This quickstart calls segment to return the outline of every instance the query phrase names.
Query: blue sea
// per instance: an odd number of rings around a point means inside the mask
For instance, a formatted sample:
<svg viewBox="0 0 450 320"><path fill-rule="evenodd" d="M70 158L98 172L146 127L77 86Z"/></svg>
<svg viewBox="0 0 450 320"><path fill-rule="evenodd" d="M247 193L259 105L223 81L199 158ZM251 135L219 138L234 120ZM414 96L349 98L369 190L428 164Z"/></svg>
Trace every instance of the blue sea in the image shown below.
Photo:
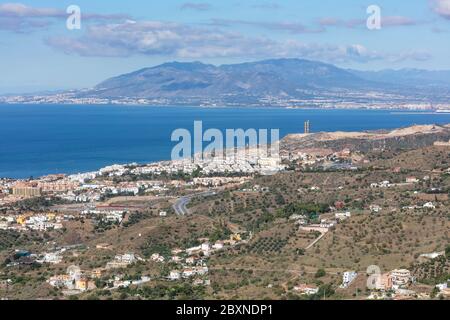
<svg viewBox="0 0 450 320"><path fill-rule="evenodd" d="M183 128L193 131L194 120L202 120L204 130L211 128L225 129L230 128L280 129L280 136L292 133L302 133L304 128L304 121L310 120L312 132L325 131L354 131L395 128L418 124L441 124L450 123L450 114L440 114L363 110L335 110L263 108L211 108L189 107L170 107L67 105L0 105L0 177L25 178L32 176L36 177L53 173L74 173L90 171L115 163L145 163L170 159L171 151L176 143L171 141L172 130Z"/></svg>

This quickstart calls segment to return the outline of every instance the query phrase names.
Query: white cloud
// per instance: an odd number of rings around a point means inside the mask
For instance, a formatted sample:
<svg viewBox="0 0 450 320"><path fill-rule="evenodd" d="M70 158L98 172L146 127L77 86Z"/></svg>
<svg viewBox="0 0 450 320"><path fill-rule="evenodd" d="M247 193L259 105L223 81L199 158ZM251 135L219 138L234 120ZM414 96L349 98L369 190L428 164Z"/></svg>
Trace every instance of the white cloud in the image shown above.
<svg viewBox="0 0 450 320"><path fill-rule="evenodd" d="M160 56L167 58L207 58L226 57L249 58L292 57L320 60L334 63L354 61L361 62L384 59L389 60L402 59L425 60L430 56L423 52L410 52L398 55L374 51L360 44L342 44L306 43L297 39L277 40L265 37L247 36L222 27L234 24L245 24L268 29L284 31L294 34L322 32L325 26L338 25L355 26L363 22L357 20L344 22L334 19L322 20L320 28L314 29L300 23L284 22L253 22L238 20L226 20L216 21L205 27L178 23L155 21L134 21L125 15L107 15L87 13L82 12L82 19L97 23L84 24L82 33L60 36L51 36L44 40L46 44L67 54L104 57L126 57L135 55ZM0 4L0 29L16 32L27 32L41 28L46 28L56 21L67 18L66 10L51 8L37 8L18 3ZM410 19L403 17L386 17L385 25L405 25L415 23ZM186 8L207 9L200 3L184 3Z"/></svg>
<svg viewBox="0 0 450 320"><path fill-rule="evenodd" d="M431 6L434 11L435 12L441 16L447 19L450 19L450 0L429 0Z"/></svg>
<svg viewBox="0 0 450 320"><path fill-rule="evenodd" d="M85 56L129 56L137 54L150 55L166 55L178 57L198 57L231 56L244 54L246 50L251 50L248 44L263 44L255 39L251 40L232 32L224 32L203 28L196 28L177 23L153 21L143 21L139 22L129 22L118 24L110 24L90 26L86 29L85 35L79 38L53 37L46 40L48 44L67 53L79 54Z"/></svg>
<svg viewBox="0 0 450 320"><path fill-rule="evenodd" d="M257 21L239 20L217 19L211 19L210 24L214 26L228 27L238 25L245 25L257 27L272 30L288 32L293 34L312 33L318 33L326 30L321 26L318 28L312 28L303 24L299 22L291 22L287 21L277 22L265 22Z"/></svg>
<svg viewBox="0 0 450 320"><path fill-rule="evenodd" d="M40 8L28 6L21 3L6 3L4 4L0 4L0 29L16 32L30 32L39 29L45 28L51 25L55 20L62 19L67 19L68 15L65 9L49 8ZM128 18L128 15L118 14L100 14L84 13L82 10L82 17L83 21L122 21Z"/></svg>
<svg viewBox="0 0 450 320"><path fill-rule="evenodd" d="M333 26L336 27L343 27L350 28L361 27L365 27L367 21L364 19L355 19L343 20L331 17L327 17L321 18L318 22L320 26L327 27ZM382 15L381 20L382 27L391 27L410 26L419 24L420 22L408 17L402 16L389 16L383 17Z"/></svg>
<svg viewBox="0 0 450 320"><path fill-rule="evenodd" d="M19 3L6 3L4 4L0 4L0 16L5 17L60 17L64 15L64 11L52 8L35 8Z"/></svg>
<svg viewBox="0 0 450 320"><path fill-rule="evenodd" d="M384 59L396 59L395 55L377 52L369 49L360 44L341 45L305 43L296 39L286 40L276 40L260 37L246 37L239 33L208 28L196 27L175 23L155 21L132 21L124 23L89 26L84 35L78 38L58 37L51 37L46 40L47 44L68 54L74 54L84 56L126 57L135 55L162 56L169 58L179 58L192 59L226 57L249 58L296 57L325 61L334 63L351 61L362 62ZM398 59L419 59L410 52L409 56L399 54ZM421 54L420 59L425 57Z"/></svg>

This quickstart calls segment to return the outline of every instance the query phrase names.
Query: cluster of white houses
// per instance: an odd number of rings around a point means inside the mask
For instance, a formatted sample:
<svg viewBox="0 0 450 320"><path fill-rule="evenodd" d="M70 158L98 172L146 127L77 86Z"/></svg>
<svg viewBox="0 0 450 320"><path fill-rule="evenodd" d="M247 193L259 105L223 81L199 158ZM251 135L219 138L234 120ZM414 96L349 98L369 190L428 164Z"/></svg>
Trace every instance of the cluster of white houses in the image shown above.
<svg viewBox="0 0 450 320"><path fill-rule="evenodd" d="M8 215L0 216L0 230L7 230L24 231L31 230L40 231L57 230L63 228L62 222L74 219L74 216L70 215L57 215L53 213L35 213L31 212L18 215Z"/></svg>

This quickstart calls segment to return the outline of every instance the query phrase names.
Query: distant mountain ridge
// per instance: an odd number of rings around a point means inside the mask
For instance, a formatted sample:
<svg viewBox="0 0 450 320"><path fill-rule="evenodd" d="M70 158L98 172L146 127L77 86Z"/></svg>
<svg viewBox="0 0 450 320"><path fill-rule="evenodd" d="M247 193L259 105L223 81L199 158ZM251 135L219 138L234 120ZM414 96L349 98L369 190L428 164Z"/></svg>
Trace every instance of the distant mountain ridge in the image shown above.
<svg viewBox="0 0 450 320"><path fill-rule="evenodd" d="M413 69L374 71L361 71L341 68L326 63L301 59L273 59L260 61L216 66L199 62L170 62L110 78L89 89L73 90L36 95L26 94L17 96L13 95L0 97L0 102L13 103L114 104L213 106L263 106L336 108L389 108L417 106L423 109L434 105L447 105L450 100L450 71L429 71Z"/></svg>
<svg viewBox="0 0 450 320"><path fill-rule="evenodd" d="M198 96L207 97L211 95L239 95L262 96L267 95L300 97L308 91L338 89L361 89L369 86L378 87L378 85L367 80L363 80L352 73L329 64L312 61L296 59L281 59L229 65L214 66L198 62L188 63L173 62L160 65L155 67L147 68L106 80L95 87L96 94L103 97L117 97L130 96L144 98L183 96L189 97Z"/></svg>

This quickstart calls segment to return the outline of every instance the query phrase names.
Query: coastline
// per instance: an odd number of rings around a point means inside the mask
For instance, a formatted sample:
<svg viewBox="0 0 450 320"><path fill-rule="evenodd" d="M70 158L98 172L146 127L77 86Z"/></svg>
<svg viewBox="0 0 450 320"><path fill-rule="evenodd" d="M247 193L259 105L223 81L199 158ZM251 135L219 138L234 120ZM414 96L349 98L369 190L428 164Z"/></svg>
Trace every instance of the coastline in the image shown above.
<svg viewBox="0 0 450 320"><path fill-rule="evenodd" d="M421 112L411 114L401 110L398 114L392 115L393 110L361 110L308 108L294 109L275 107L207 107L201 106L181 107L100 105L53 105L0 105L0 135L7 138L0 141L0 176L23 178L61 172L69 173L86 172L117 163L129 163L136 162L142 164L151 163L170 159L171 151L176 142L171 142L171 133L180 127L192 132L194 121L202 120L204 129L217 128L223 133L227 129L280 129L280 137L303 132L304 122L309 120L311 124L311 132L332 132L336 131L351 132L383 129L388 130L418 124L446 124L450 122L449 114L429 114Z"/></svg>
<svg viewBox="0 0 450 320"><path fill-rule="evenodd" d="M402 137L410 135L425 134L433 134L429 129L430 127L434 128L435 127L447 129L450 129L450 121L446 124L440 125L432 124L417 126L417 125L402 127L391 129L380 128L375 130L351 131L321 131L308 134L298 133L290 133L280 138L276 143L286 143L286 141L293 138L296 139L300 139L314 137L327 136L328 141L332 140L357 139L363 140L376 139L381 140L387 137ZM167 166L172 166L177 163L189 162L193 159L186 158L181 160L175 160L165 159L149 162L134 162L118 164L119 163L112 163L104 167L99 167L92 171L65 172L49 173L33 178L42 178L49 175L63 175L67 176L72 175L81 175L88 174L92 172L100 172L106 168L118 166L125 167L131 167L135 166L139 167L152 166L158 166L162 167ZM0 180L28 180L26 179L0 176ZM196 158L195 154L192 158Z"/></svg>
<svg viewBox="0 0 450 320"><path fill-rule="evenodd" d="M332 106L310 106L300 107L302 106L270 105L218 105L214 106L182 104L178 105L172 104L144 104L132 103L128 104L124 103L65 103L61 102L49 103L13 102L15 103L0 101L0 108L6 106L49 106L74 107L78 106L107 107L124 107L161 108L165 108L169 109L176 108L214 109L237 109L260 110L339 110L384 111L389 111L394 113L429 114L450 114L450 111L446 112L438 112L439 109L433 108L419 108L395 107L391 108L384 106L377 107L373 106L368 106L363 104L359 106L344 106L340 107Z"/></svg>

